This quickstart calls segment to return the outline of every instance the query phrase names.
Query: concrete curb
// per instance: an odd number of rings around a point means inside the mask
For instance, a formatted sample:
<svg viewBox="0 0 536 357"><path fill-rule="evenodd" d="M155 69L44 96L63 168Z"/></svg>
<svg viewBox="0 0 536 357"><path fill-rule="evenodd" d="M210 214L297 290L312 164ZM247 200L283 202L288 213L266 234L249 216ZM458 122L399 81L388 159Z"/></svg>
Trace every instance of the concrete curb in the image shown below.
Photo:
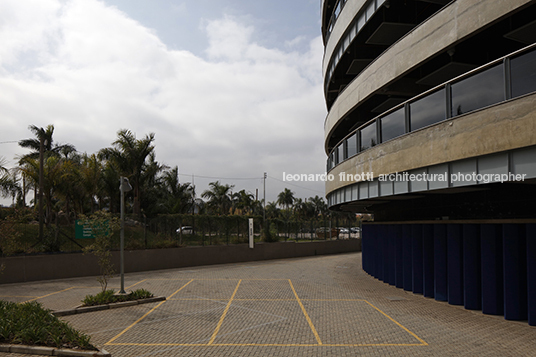
<svg viewBox="0 0 536 357"><path fill-rule="evenodd" d="M69 357L111 357L111 354L103 349L99 351L87 351L81 350L63 349L51 347L36 346L18 345L0 345L0 352L25 354L36 355L60 356Z"/></svg>
<svg viewBox="0 0 536 357"><path fill-rule="evenodd" d="M56 316L65 316L78 314L90 312L99 311L118 308L138 305L167 300L162 296L160 297L156 297L150 298L131 301L121 302L103 305L80 307L74 308L74 309L53 311L55 312L51 313Z"/></svg>

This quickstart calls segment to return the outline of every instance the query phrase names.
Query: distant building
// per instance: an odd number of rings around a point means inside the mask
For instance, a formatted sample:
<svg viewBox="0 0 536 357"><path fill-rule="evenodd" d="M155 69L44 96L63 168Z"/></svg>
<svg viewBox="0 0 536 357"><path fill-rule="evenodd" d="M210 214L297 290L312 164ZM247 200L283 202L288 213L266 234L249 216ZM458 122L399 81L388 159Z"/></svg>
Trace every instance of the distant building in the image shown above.
<svg viewBox="0 0 536 357"><path fill-rule="evenodd" d="M492 1L486 0L322 0L322 32L325 48L323 63L324 91L328 113L324 124L328 174L334 179L326 181L326 193L330 210L373 213L375 222L363 228L363 268L370 274L398 287L451 303L516 320L529 320L529 324L536 325L536 2L527 0Z"/></svg>

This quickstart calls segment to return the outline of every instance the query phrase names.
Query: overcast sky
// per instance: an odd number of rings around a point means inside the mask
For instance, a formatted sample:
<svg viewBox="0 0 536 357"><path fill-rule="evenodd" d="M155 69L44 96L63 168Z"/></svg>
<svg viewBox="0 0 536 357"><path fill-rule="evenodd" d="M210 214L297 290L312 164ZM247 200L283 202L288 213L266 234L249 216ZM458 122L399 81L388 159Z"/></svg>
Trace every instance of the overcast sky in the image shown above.
<svg viewBox="0 0 536 357"><path fill-rule="evenodd" d="M73 144L80 152L94 153L111 145L120 129L131 129L139 139L151 132L155 134L156 160L171 167L179 166L181 182L191 182L193 174L198 194L205 190L209 182L216 181L235 185L234 192L244 188L254 194L257 187L262 198L262 175L267 171L267 199L272 202L285 186L294 191L298 197L324 196L324 182L282 182L283 172L317 174L325 172L325 156L323 152L323 124L326 112L322 91L321 65L323 50L320 35L320 0L1 0L0 5L0 156L6 159L9 167L15 166L15 157L26 153L15 142L33 136L27 126L55 126L54 138L56 142Z"/></svg>

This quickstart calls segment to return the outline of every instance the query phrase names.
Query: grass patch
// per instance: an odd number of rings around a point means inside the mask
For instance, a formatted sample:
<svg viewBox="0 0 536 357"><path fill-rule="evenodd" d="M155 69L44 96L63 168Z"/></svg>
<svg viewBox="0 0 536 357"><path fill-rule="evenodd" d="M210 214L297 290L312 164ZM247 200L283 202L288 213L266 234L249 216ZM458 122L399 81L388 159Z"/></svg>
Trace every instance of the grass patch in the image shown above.
<svg viewBox="0 0 536 357"><path fill-rule="evenodd" d="M90 343L90 337L72 328L69 324L58 319L56 316L52 315L51 310L43 308L41 304L36 302L30 302L19 304L0 300L0 343L32 345L63 348L90 350L99 350Z"/></svg>
<svg viewBox="0 0 536 357"><path fill-rule="evenodd" d="M83 306L92 306L101 305L119 302L131 301L149 298L153 297L154 295L148 291L144 289L138 289L136 290L124 295L115 295L114 290L108 290L102 291L95 295L88 295L82 300Z"/></svg>

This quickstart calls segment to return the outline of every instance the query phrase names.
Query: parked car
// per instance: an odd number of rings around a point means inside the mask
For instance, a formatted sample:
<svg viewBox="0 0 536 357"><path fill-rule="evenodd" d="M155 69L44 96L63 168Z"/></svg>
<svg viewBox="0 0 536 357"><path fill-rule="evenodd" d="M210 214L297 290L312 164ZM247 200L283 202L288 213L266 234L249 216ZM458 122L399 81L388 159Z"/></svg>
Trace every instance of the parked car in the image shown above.
<svg viewBox="0 0 536 357"><path fill-rule="evenodd" d="M340 233L346 234L350 233L350 230L347 228L339 228Z"/></svg>
<svg viewBox="0 0 536 357"><path fill-rule="evenodd" d="M359 227L353 227L350 229L351 233L359 233L361 232L361 228Z"/></svg>
<svg viewBox="0 0 536 357"><path fill-rule="evenodd" d="M177 234L194 234L194 231L192 226L185 226L178 228L176 231Z"/></svg>

